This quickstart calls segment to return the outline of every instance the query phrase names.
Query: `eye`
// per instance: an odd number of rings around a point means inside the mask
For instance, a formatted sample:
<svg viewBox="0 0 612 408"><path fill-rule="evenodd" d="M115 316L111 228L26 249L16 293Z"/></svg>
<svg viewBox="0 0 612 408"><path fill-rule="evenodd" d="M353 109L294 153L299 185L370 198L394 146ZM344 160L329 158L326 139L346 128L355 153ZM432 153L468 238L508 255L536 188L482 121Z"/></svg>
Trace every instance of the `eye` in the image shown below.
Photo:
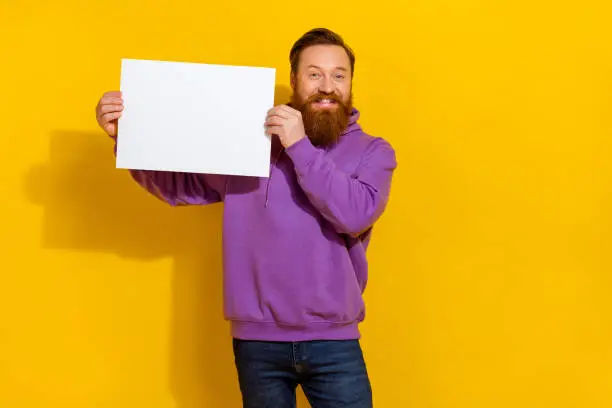
<svg viewBox="0 0 612 408"><path fill-rule="evenodd" d="M345 75L340 73L339 73L337 74L336 75L336 79L341 80L345 78Z"/></svg>
<svg viewBox="0 0 612 408"><path fill-rule="evenodd" d="M309 78L314 79L318 79L320 77L319 73L310 73Z"/></svg>

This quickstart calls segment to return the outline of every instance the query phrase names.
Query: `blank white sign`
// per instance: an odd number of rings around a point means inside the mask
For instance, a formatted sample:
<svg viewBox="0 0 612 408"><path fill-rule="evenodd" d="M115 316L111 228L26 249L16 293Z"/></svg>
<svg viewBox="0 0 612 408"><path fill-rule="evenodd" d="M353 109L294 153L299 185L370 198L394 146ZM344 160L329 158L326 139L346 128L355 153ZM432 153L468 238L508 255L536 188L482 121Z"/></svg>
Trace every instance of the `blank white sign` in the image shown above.
<svg viewBox="0 0 612 408"><path fill-rule="evenodd" d="M269 175L270 153L270 139L265 133L264 124L267 112L274 105L275 69L271 68L216 65L194 63L122 59L120 91L124 102L124 112L118 123L116 168L266 177Z"/></svg>

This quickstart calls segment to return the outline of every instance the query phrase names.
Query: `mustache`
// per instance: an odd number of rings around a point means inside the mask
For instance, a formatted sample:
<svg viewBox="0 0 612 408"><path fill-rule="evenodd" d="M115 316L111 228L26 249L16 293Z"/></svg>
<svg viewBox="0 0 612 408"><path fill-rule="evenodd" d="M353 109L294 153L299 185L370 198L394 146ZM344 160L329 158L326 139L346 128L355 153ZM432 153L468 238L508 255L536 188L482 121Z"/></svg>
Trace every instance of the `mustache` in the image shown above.
<svg viewBox="0 0 612 408"><path fill-rule="evenodd" d="M304 104L309 104L319 102L323 100L329 100L336 103L341 104L342 104L342 99L338 95L334 93L330 93L328 94L319 92L319 93L314 94L307 98L307 99Z"/></svg>

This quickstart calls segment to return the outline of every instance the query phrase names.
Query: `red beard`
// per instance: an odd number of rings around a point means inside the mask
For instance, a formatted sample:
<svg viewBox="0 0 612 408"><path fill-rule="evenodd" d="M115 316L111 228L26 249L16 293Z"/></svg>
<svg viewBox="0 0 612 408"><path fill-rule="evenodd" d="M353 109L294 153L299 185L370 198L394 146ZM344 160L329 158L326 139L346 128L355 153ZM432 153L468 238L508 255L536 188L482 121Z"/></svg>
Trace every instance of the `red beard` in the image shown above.
<svg viewBox="0 0 612 408"><path fill-rule="evenodd" d="M334 94L328 94L318 93L311 96L305 101L301 102L295 92L292 96L292 106L301 112L306 135L309 137L313 145L325 147L336 143L347 128L352 108L352 94L347 104ZM335 107L328 109L316 109L313 105L317 102L324 99L330 100L335 103Z"/></svg>

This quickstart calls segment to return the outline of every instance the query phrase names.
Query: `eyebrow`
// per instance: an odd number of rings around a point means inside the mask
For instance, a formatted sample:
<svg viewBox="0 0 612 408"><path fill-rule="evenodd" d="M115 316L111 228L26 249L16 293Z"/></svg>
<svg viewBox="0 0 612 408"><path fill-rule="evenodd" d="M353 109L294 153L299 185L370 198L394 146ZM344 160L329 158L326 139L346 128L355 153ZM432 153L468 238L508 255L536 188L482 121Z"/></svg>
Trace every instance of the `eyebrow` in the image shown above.
<svg viewBox="0 0 612 408"><path fill-rule="evenodd" d="M340 70L346 72L349 70L343 67L337 66L339 67L335 67L335 69ZM308 68L312 68L321 69L319 66L313 65L312 64L308 66Z"/></svg>

